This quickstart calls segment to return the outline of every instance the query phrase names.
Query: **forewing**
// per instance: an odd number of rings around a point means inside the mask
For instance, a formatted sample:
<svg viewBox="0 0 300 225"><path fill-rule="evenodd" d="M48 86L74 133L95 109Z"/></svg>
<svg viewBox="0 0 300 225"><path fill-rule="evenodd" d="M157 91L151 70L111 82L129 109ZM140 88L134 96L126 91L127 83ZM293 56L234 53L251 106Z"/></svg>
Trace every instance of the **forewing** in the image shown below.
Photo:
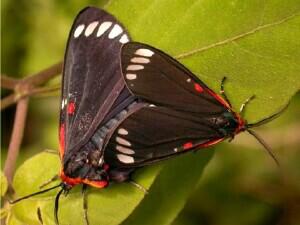
<svg viewBox="0 0 300 225"><path fill-rule="evenodd" d="M151 106L145 107L130 116L117 128L112 136L105 152L105 160L113 169L117 169L125 167L139 167L179 154L186 152L190 150L202 147L207 147L222 140L224 137L212 123L214 116L201 117L196 113L175 110L165 107L155 107Z"/></svg>
<svg viewBox="0 0 300 225"><path fill-rule="evenodd" d="M129 41L129 36L122 25L111 15L104 11L97 8L89 7L81 11L75 20L69 36L65 57L63 75L62 98L62 106L60 118L60 132L61 156L63 156L65 151L76 151L87 142L109 111L124 87L124 82L121 76L120 63L120 50L122 45ZM123 96L126 96L130 93L124 93Z"/></svg>
<svg viewBox="0 0 300 225"><path fill-rule="evenodd" d="M128 87L133 93L141 98L159 105L171 107L177 109L201 113L208 113L210 114L223 112L228 105L223 99L211 90L190 71L177 61L163 52L148 45L135 42L131 42L126 44L122 47L121 58L123 76Z"/></svg>

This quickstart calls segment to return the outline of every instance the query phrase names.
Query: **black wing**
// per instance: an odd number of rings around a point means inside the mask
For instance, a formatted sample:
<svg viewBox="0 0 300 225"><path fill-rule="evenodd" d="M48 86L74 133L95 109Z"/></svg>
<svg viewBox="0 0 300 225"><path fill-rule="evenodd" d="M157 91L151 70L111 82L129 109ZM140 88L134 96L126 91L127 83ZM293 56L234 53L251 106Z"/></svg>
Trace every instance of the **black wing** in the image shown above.
<svg viewBox="0 0 300 225"><path fill-rule="evenodd" d="M190 71L177 61L163 52L148 45L134 42L129 42L122 47L121 60L122 71L126 84L133 94L139 97L155 104L170 107L177 109L200 113L211 114L223 112L228 105L224 100L217 95L211 90Z"/></svg>
<svg viewBox="0 0 300 225"><path fill-rule="evenodd" d="M219 96L210 89L184 66L161 51L145 44L131 42L126 44L122 47L121 60L122 70L125 82L132 93L150 104L148 106L141 109L125 119L115 131L110 140L105 153L105 160L115 169L126 167L137 167L152 163L196 148L204 148L223 140L225 136L220 130L220 126L217 121L223 121L223 114L230 110L228 104Z"/></svg>
<svg viewBox="0 0 300 225"><path fill-rule="evenodd" d="M117 106L116 102L123 101L131 95L126 88L121 74L119 57L121 48L123 44L129 41L129 36L122 25L111 15L104 11L97 8L87 7L79 13L71 29L66 50L63 74L62 99L61 98L62 105L60 117L60 129L61 157L67 151L76 151L88 141L99 125L109 115L109 111Z"/></svg>
<svg viewBox="0 0 300 225"><path fill-rule="evenodd" d="M105 162L109 164L111 168L138 167L146 165L172 156L177 155L196 148L207 147L222 140L224 136L213 123L215 116L209 115L202 117L195 113L184 111L175 110L170 108L150 105L127 117L118 127L113 134L105 151Z"/></svg>

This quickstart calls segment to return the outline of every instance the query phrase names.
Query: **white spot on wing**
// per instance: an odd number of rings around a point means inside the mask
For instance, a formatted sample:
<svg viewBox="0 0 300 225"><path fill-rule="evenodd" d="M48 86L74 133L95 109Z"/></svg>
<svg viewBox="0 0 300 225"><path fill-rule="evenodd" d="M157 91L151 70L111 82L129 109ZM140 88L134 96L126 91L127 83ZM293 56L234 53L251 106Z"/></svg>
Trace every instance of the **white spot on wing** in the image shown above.
<svg viewBox="0 0 300 225"><path fill-rule="evenodd" d="M149 107L156 107L156 105L152 104L150 104Z"/></svg>
<svg viewBox="0 0 300 225"><path fill-rule="evenodd" d="M179 150L176 148L174 148L174 151L177 152Z"/></svg>
<svg viewBox="0 0 300 225"><path fill-rule="evenodd" d="M133 157L121 154L117 154L117 156L118 160L124 163L133 163L134 162L134 158Z"/></svg>
<svg viewBox="0 0 300 225"><path fill-rule="evenodd" d="M189 78L185 81L190 82L191 82L191 78Z"/></svg>
<svg viewBox="0 0 300 225"><path fill-rule="evenodd" d="M125 34L123 34L119 41L120 43L124 44L130 41L129 40L129 39L127 35Z"/></svg>
<svg viewBox="0 0 300 225"><path fill-rule="evenodd" d="M123 30L120 25L117 24L116 23L110 32L108 38L111 39L115 38L116 37L122 33L123 31Z"/></svg>
<svg viewBox="0 0 300 225"><path fill-rule="evenodd" d="M116 149L120 152L126 154L134 154L134 151L132 149L128 148L118 145L117 144Z"/></svg>
<svg viewBox="0 0 300 225"><path fill-rule="evenodd" d="M142 65L129 65L127 68L127 70L132 70L133 71L140 70L144 69L144 66Z"/></svg>
<svg viewBox="0 0 300 225"><path fill-rule="evenodd" d="M138 55L144 56L147 57L151 57L154 53L154 52L148 49L141 48L141 49L136 50L135 54Z"/></svg>
<svg viewBox="0 0 300 225"><path fill-rule="evenodd" d="M100 25L96 36L99 37L107 31L112 24L112 22L106 21L104 22Z"/></svg>
<svg viewBox="0 0 300 225"><path fill-rule="evenodd" d="M150 62L150 59L142 57L135 57L131 59L131 62L135 63L139 63L146 64Z"/></svg>
<svg viewBox="0 0 300 225"><path fill-rule="evenodd" d="M128 141L122 138L118 137L116 137L116 142L120 143L119 144L127 146L131 146L131 143Z"/></svg>
<svg viewBox="0 0 300 225"><path fill-rule="evenodd" d="M126 73L126 78L129 80L133 80L137 78L137 75L135 74L128 73L127 75Z"/></svg>
<svg viewBox="0 0 300 225"><path fill-rule="evenodd" d="M76 28L74 32L74 36L75 38L79 37L82 32L84 29L85 25L83 24L80 25Z"/></svg>
<svg viewBox="0 0 300 225"><path fill-rule="evenodd" d="M92 34L95 29L97 26L99 22L97 21L93 21L95 22L90 23L87 27L84 34L85 34L86 38L87 37Z"/></svg>
<svg viewBox="0 0 300 225"><path fill-rule="evenodd" d="M62 99L62 106L61 104L62 110L67 104L67 98L63 98L65 99Z"/></svg>
<svg viewBox="0 0 300 225"><path fill-rule="evenodd" d="M128 131L126 129L122 128L118 129L118 134L124 135L128 135Z"/></svg>

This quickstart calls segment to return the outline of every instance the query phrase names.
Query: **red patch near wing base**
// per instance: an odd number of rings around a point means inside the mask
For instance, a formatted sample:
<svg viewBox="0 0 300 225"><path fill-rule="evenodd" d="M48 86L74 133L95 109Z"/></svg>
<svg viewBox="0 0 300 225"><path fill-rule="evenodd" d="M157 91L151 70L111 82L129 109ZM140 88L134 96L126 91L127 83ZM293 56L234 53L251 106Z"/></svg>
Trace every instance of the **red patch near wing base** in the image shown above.
<svg viewBox="0 0 300 225"><path fill-rule="evenodd" d="M193 143L192 142L188 142L184 144L183 147L184 150L187 150L193 147Z"/></svg>
<svg viewBox="0 0 300 225"><path fill-rule="evenodd" d="M67 109L67 113L70 114L74 114L75 110L75 103L74 102L70 102L68 105Z"/></svg>
<svg viewBox="0 0 300 225"><path fill-rule="evenodd" d="M205 90L201 87L202 86L197 83L195 83L194 86L195 90L200 93L204 91Z"/></svg>
<svg viewBox="0 0 300 225"><path fill-rule="evenodd" d="M69 185L74 186L80 184L87 184L94 187L99 188L103 188L107 186L108 185L108 181L104 180L96 181L89 180L87 179L75 178L71 178L65 175L63 171L62 170L60 176L62 180L62 181L68 184Z"/></svg>

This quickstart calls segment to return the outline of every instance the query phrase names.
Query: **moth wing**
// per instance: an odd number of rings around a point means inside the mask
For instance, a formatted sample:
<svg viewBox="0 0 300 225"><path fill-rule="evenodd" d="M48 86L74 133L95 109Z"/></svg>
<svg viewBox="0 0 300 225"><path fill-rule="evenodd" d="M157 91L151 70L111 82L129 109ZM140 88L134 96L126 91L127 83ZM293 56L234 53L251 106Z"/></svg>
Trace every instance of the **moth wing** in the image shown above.
<svg viewBox="0 0 300 225"><path fill-rule="evenodd" d="M129 35L117 19L105 11L92 7L87 7L80 12L76 18L70 32L64 61L62 93L62 106L60 116L60 133L61 155L63 157L65 151L75 151L85 144L108 114L113 105L125 86L124 82L121 75L120 64L120 51L123 44L129 41ZM129 92L125 90L122 96L128 96Z"/></svg>
<svg viewBox="0 0 300 225"><path fill-rule="evenodd" d="M203 147L207 147L224 139L224 137L212 123L214 116L209 116L204 118L195 113L180 111L164 107L155 107L151 106L145 107L130 116L120 124L113 134L105 151L105 161L113 168L117 169L127 167L139 167L186 152L190 150Z"/></svg>
<svg viewBox="0 0 300 225"><path fill-rule="evenodd" d="M127 86L133 94L145 100L161 106L171 107L171 108L193 112L208 114L218 114L227 110L228 104L218 95L211 90L198 78L190 71L180 63L165 53L155 48L145 44L134 42L129 42L122 47L121 58L122 72Z"/></svg>

